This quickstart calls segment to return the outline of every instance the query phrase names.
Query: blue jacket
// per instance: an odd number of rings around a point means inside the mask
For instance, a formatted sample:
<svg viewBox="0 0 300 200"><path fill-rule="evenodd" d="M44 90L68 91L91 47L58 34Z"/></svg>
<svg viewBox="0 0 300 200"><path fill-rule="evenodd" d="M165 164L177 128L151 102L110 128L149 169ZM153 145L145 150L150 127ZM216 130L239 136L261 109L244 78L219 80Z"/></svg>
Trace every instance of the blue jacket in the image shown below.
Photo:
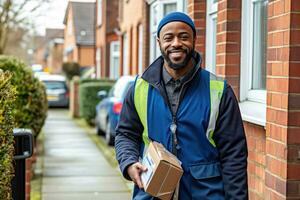
<svg viewBox="0 0 300 200"><path fill-rule="evenodd" d="M180 98L180 105L176 115L178 145L176 146L177 152L177 157L181 160L184 173L180 182L179 199L187 200L190 199L248 199L247 174L247 146L241 117L236 99L230 86L226 83L220 105L219 113L215 131L213 137L216 147L212 146L206 137L205 133L208 125L210 110L209 83L209 72L200 68L189 82L188 82L183 90L183 94ZM148 99L148 132L150 139L160 142L171 152L173 145L172 135L169 128L172 121L172 117L162 79L162 72L163 60L161 56L143 73L142 78L150 84ZM115 143L116 155L120 165L121 170L125 178L129 179L127 172L127 167L131 164L138 161L144 146L142 138L143 126L136 111L134 103L134 88L131 88L128 93L123 105L119 123L116 130L117 134ZM155 199L135 186L133 197L135 199ZM197 54L196 60L199 66L201 61L200 55Z"/></svg>

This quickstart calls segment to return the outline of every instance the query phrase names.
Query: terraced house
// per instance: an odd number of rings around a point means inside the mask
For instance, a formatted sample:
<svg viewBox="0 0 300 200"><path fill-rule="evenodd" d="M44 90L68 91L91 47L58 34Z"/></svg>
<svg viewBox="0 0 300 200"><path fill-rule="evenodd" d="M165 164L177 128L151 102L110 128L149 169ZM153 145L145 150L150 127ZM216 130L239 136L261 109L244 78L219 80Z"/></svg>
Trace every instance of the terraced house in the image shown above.
<svg viewBox="0 0 300 200"><path fill-rule="evenodd" d="M185 12L194 20L197 32L196 50L201 53L203 60L202 67L226 79L231 84L238 99L247 137L249 154L248 161L248 176L250 199L300 199L300 193L300 68L300 1L296 0L146 0L142 1L136 0L119 0L119 14L118 18L119 26L117 33L119 40L119 67L114 77L127 74L139 74L156 58L161 54L156 41L156 31L157 25L164 15L175 10Z"/></svg>
<svg viewBox="0 0 300 200"><path fill-rule="evenodd" d="M95 65L95 17L95 2L77 2L69 1L65 15L64 20L65 27L64 34L64 43L63 62L75 62L79 63L81 67L94 67Z"/></svg>

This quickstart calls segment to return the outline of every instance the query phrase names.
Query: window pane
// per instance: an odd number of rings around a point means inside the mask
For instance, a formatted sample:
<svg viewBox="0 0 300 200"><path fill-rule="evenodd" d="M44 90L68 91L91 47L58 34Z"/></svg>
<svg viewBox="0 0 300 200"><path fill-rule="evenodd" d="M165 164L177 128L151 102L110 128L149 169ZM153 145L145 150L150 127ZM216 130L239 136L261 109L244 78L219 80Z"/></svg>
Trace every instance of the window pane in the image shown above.
<svg viewBox="0 0 300 200"><path fill-rule="evenodd" d="M267 36L266 38L267 24L267 14L266 5L267 1L258 1L253 3L253 47L252 52L253 50L252 75L252 89L266 89L266 42Z"/></svg>
<svg viewBox="0 0 300 200"><path fill-rule="evenodd" d="M176 3L171 3L167 4L164 4L163 9L164 7L163 11L164 9L164 15L168 14L169 13L177 10L177 6Z"/></svg>
<svg viewBox="0 0 300 200"><path fill-rule="evenodd" d="M217 0L213 0L213 3L217 3L219 1Z"/></svg>
<svg viewBox="0 0 300 200"><path fill-rule="evenodd" d="M183 0L183 12L187 13L188 9L188 5L186 4L188 4L187 1L188 0Z"/></svg>

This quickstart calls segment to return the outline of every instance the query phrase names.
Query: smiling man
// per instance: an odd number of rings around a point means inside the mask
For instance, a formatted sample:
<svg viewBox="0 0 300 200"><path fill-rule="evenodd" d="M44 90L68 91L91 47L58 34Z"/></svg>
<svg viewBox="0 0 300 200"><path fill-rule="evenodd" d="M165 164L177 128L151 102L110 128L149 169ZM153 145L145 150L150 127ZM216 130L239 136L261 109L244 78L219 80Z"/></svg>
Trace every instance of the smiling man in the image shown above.
<svg viewBox="0 0 300 200"><path fill-rule="evenodd" d="M164 17L159 24L157 32L157 41L160 47L162 55L151 64L142 75L138 77L134 85L129 91L124 101L119 123L116 130L117 134L115 142L116 154L122 172L125 178L132 180L135 184L133 199L141 200L156 199L144 192L141 180L141 173L147 170L139 161L150 140L160 142L181 161L184 173L173 195L173 199L187 200L192 199L204 199L215 200L230 199L243 200L248 199L247 172L247 145L242 120L237 101L231 88L226 81L221 79L201 68L201 55L194 50L196 39L196 30L193 22L185 13L173 12Z"/></svg>

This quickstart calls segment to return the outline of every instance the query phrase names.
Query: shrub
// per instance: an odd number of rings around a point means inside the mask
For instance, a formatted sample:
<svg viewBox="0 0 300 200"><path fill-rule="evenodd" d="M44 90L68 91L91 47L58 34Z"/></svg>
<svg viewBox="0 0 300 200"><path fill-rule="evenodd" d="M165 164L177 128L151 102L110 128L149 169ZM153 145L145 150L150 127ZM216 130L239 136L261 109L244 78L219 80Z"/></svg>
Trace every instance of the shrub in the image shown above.
<svg viewBox="0 0 300 200"><path fill-rule="evenodd" d="M114 83L97 81L95 82L89 82L80 84L79 89L79 109L80 117L83 117L89 124L93 124L95 116L95 108L99 100L97 96L97 92L101 90L104 90L109 91L113 84Z"/></svg>
<svg viewBox="0 0 300 200"><path fill-rule="evenodd" d="M79 77L80 73L80 65L78 63L74 62L66 62L65 64L64 62L62 68L65 74L69 81L70 80L71 80L73 76L78 75Z"/></svg>
<svg viewBox="0 0 300 200"><path fill-rule="evenodd" d="M48 105L46 96L45 87L38 79L34 77L32 72L30 68L25 64L19 60L13 57L4 56L0 56L0 68L4 71L9 71L13 74L11 80L12 85L16 87L17 92L17 96L15 102L15 107L13 111L16 121L16 127L23 128L30 128L33 132L34 136L36 137L40 131L43 125L46 118Z"/></svg>
<svg viewBox="0 0 300 200"><path fill-rule="evenodd" d="M7 200L12 199L11 188L11 181L13 177L13 168L12 164L13 162L14 148L13 144L14 142L13 138L14 118L12 110L13 110L14 101L16 96L16 92L15 88L11 84L11 74L8 72L3 73L0 69L0 199Z"/></svg>
<svg viewBox="0 0 300 200"><path fill-rule="evenodd" d="M115 80L110 79L106 78L98 79L86 78L88 79L80 79L79 82L80 84L92 82L107 83L115 83Z"/></svg>

